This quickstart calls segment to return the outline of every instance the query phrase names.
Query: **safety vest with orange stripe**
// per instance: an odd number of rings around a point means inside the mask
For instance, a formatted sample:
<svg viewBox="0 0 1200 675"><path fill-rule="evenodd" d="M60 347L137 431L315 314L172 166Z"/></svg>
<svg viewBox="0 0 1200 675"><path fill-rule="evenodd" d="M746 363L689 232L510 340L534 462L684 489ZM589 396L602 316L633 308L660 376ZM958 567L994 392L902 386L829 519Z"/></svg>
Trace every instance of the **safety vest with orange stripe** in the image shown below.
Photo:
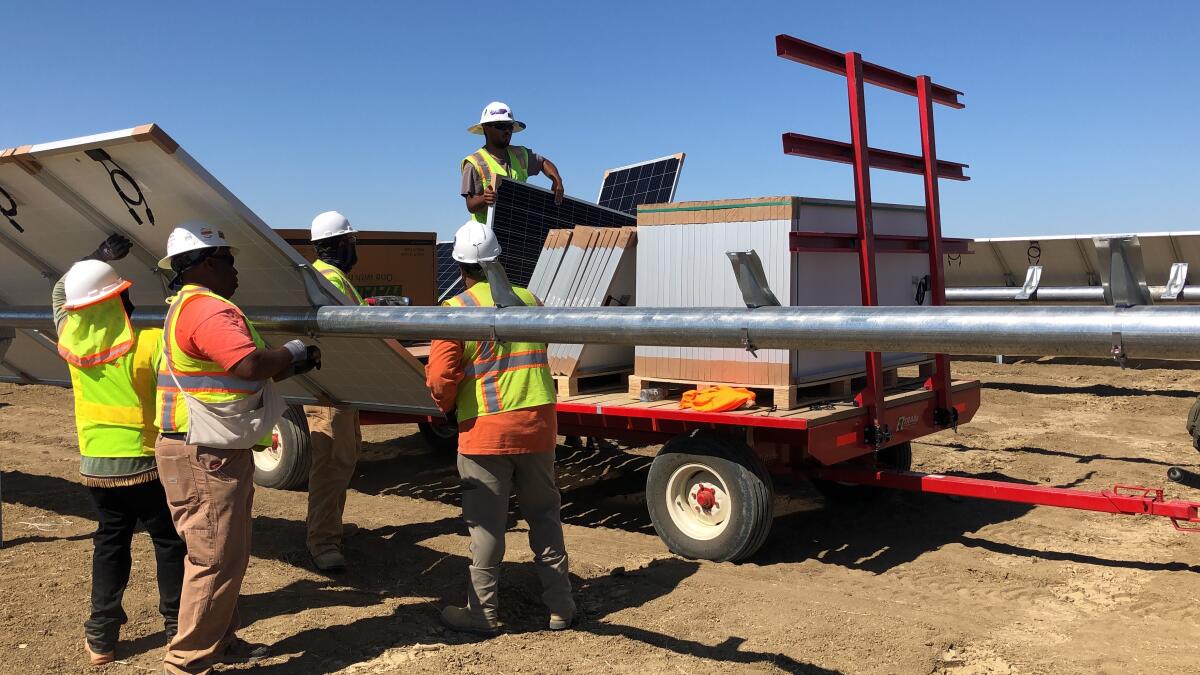
<svg viewBox="0 0 1200 675"><path fill-rule="evenodd" d="M158 434L154 422L154 398L155 374L161 349L161 329L133 329L119 294L85 307L70 310L59 328L58 352L68 363L74 397L76 426L81 457L80 471L86 484L96 487L115 487L153 479L155 438Z"/></svg>
<svg viewBox="0 0 1200 675"><path fill-rule="evenodd" d="M188 284L184 286L177 295L167 300L170 305L166 321L162 362L157 376L156 423L163 433L185 433L188 428L188 414L182 391L205 403L222 403L239 400L260 391L262 382L241 379L226 371L218 363L188 355L176 342L176 325L183 308L190 302L200 297L213 298L235 309L245 321L255 345L260 349L266 345L253 325L235 304L201 286ZM269 446L272 439L268 436L255 445Z"/></svg>
<svg viewBox="0 0 1200 675"><path fill-rule="evenodd" d="M505 169L486 149L482 148L462 160L460 167L470 164L480 176L481 182L485 190L492 186L497 176L501 176L520 182L528 182L528 150L521 146L510 146L506 149L509 160L509 171ZM486 209L482 209L472 215L477 222L486 223Z"/></svg>
<svg viewBox="0 0 1200 675"><path fill-rule="evenodd" d="M465 377L459 385L456 402L459 423L476 417L555 403L555 388L548 363L547 345L543 343L514 342L465 341L462 361ZM487 282L478 282L466 291L444 302L445 307L492 307L494 303ZM514 287L516 294L528 307L540 304L527 289Z"/></svg>
<svg viewBox="0 0 1200 675"><path fill-rule="evenodd" d="M361 296L350 280L341 269L318 258L313 264L313 268L319 272L346 296L358 305L366 305Z"/></svg>

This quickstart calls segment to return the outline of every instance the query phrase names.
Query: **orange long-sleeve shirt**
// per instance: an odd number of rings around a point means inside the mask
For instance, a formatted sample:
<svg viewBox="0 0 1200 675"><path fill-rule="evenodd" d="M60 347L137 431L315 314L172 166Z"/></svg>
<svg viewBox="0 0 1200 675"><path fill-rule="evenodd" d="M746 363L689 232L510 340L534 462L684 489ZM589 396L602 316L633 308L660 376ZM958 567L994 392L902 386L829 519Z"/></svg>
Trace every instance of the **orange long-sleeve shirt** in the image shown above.
<svg viewBox="0 0 1200 675"><path fill-rule="evenodd" d="M552 451L556 448L557 432L556 413L554 403L539 406L480 416L459 424L458 452L465 455L529 454ZM427 384L435 401L443 412L450 412L455 406L459 383L463 380L463 343L454 341L436 340L431 343L427 369Z"/></svg>

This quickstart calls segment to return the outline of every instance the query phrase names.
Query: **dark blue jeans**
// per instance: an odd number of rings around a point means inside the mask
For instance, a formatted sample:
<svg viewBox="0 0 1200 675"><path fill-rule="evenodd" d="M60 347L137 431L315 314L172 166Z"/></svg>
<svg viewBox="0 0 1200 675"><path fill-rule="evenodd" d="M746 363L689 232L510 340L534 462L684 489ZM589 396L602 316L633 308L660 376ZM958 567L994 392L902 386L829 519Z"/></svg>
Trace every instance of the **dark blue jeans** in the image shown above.
<svg viewBox="0 0 1200 675"><path fill-rule="evenodd" d="M122 607L122 599L131 571L131 541L139 520L144 525L152 540L157 564L157 578L160 600L159 605L168 639L176 633L186 546L176 532L161 483L156 480L134 486L110 488L88 488L99 513L99 525L93 537L94 545L92 572L91 615L84 625L86 640L95 652L114 651L120 628L128 619Z"/></svg>

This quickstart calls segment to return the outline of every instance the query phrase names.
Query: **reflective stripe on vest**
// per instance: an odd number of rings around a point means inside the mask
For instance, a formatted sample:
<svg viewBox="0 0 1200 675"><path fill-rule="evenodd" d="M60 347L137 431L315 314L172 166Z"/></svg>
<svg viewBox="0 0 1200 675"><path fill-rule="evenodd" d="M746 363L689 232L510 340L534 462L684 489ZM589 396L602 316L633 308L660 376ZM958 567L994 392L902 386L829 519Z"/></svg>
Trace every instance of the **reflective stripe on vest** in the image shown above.
<svg viewBox="0 0 1200 675"><path fill-rule="evenodd" d="M545 343L465 341L462 360L464 378L459 386L456 402L459 422L480 416L549 404L555 402L555 388L548 364L547 349ZM446 301L443 305L455 307L493 306L490 289L486 283L478 282L466 291ZM526 305L537 305L537 300L525 288L513 288Z"/></svg>
<svg viewBox="0 0 1200 675"><path fill-rule="evenodd" d="M506 170L487 150L482 148L464 159L460 165L471 164L479 175L483 187L486 191L494 182L496 176L503 176L519 182L528 182L528 150L521 146L510 146L507 149L510 170ZM473 217L477 222L486 223L486 209L481 209L480 213L474 213Z"/></svg>
<svg viewBox="0 0 1200 675"><path fill-rule="evenodd" d="M313 263L313 268L317 270L348 298L358 305L364 305L366 304L354 285L341 269L322 260L319 259Z"/></svg>
<svg viewBox="0 0 1200 675"><path fill-rule="evenodd" d="M199 297L213 298L236 310L246 322L255 345L261 349L266 345L253 325L233 303L201 286L185 285L174 298L169 298L170 308L167 315L162 362L157 374L156 422L164 433L182 433L187 431L187 409L180 389L199 400L209 403L219 403L239 400L260 390L261 383L239 378L226 371L214 362L190 356L177 345L175 335L178 318L187 303ZM255 445L269 445L271 437L267 436ZM179 386L174 382L179 379Z"/></svg>
<svg viewBox="0 0 1200 675"><path fill-rule="evenodd" d="M59 350L68 361L75 405L75 418L80 452L86 459L89 475L108 475L129 467L128 458L152 457L157 429L155 422L154 378L161 352L161 329L129 329L129 319L119 295L109 300L68 313L59 342ZM123 457L127 461L108 467L105 461Z"/></svg>

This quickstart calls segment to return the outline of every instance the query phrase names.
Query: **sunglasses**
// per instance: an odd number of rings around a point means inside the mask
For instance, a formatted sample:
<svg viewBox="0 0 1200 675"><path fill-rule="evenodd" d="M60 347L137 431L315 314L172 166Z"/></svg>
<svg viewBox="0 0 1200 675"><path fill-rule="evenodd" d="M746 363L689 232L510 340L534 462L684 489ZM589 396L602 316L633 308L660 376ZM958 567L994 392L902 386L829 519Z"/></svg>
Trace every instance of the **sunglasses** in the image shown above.
<svg viewBox="0 0 1200 675"><path fill-rule="evenodd" d="M514 124L505 122L506 123L490 123L486 125L487 127L501 131L513 131L514 127Z"/></svg>

